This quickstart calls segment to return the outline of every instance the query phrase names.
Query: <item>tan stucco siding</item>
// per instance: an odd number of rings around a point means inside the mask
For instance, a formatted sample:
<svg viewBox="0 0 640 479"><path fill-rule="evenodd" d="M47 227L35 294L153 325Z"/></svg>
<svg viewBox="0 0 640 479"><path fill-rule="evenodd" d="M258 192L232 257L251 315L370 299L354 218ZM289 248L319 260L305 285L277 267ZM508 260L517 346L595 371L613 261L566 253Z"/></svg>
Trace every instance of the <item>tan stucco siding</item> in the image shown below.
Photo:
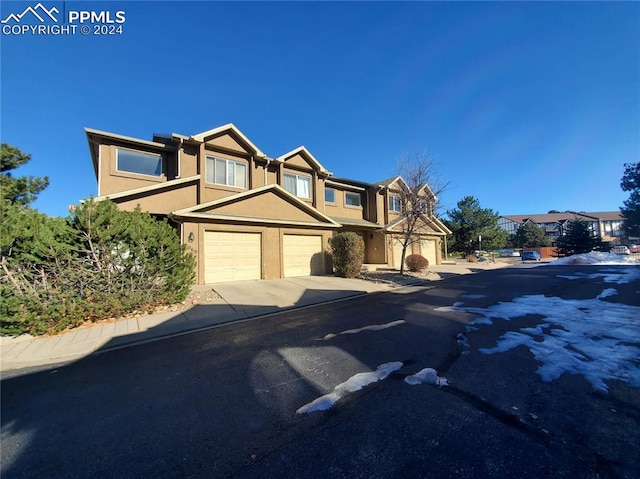
<svg viewBox="0 0 640 479"><path fill-rule="evenodd" d="M131 211L139 205L142 210L154 214L162 214L166 215L173 211L192 206L197 203L197 184L192 184L171 190L124 200L118 199L114 200L120 209Z"/></svg>
<svg viewBox="0 0 640 479"><path fill-rule="evenodd" d="M285 199L273 194L263 194L247 198L240 201L224 205L217 206L210 211L216 214L277 219L283 221L297 221L316 222L317 218L310 214L302 210Z"/></svg>
<svg viewBox="0 0 640 479"><path fill-rule="evenodd" d="M217 185L205 183L202 193L201 203L206 203L241 193L246 192L246 189L231 187L223 185Z"/></svg>
<svg viewBox="0 0 640 479"><path fill-rule="evenodd" d="M298 167L305 170L309 170L313 169L313 165L305 159L302 155L299 153L285 160L285 166L291 166Z"/></svg>
<svg viewBox="0 0 640 479"><path fill-rule="evenodd" d="M199 173L198 162L198 148L191 145L187 145L183 147L180 153L180 176L183 177L195 176Z"/></svg>
<svg viewBox="0 0 640 479"><path fill-rule="evenodd" d="M213 149L221 148L242 154L250 154L246 147L242 146L237 140L227 133L216 137L215 138L211 138L206 141L207 146L213 147Z"/></svg>
<svg viewBox="0 0 640 479"><path fill-rule="evenodd" d="M165 182L166 176L157 177L119 171L117 169L116 151L118 147L114 145L100 145L100 152L99 179L99 187L98 196L102 196L153 185ZM144 150L135 150L131 148L126 148L129 150L145 152Z"/></svg>
<svg viewBox="0 0 640 479"><path fill-rule="evenodd" d="M363 207L352 206L346 205L346 192L342 190L333 188L335 192L335 203L325 203L325 210L327 215L330 216L358 219L365 219L364 214ZM324 190L322 193L324 200Z"/></svg>

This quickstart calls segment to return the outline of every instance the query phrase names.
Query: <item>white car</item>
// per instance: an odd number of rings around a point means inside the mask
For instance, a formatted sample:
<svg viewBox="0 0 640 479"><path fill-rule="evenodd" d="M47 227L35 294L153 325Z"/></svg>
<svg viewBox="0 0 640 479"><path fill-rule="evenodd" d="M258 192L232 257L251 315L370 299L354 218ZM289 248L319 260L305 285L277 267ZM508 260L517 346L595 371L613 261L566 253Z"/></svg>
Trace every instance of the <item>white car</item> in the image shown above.
<svg viewBox="0 0 640 479"><path fill-rule="evenodd" d="M612 248L611 247L610 253L620 255L629 255L630 251L628 247L626 246L616 246Z"/></svg>

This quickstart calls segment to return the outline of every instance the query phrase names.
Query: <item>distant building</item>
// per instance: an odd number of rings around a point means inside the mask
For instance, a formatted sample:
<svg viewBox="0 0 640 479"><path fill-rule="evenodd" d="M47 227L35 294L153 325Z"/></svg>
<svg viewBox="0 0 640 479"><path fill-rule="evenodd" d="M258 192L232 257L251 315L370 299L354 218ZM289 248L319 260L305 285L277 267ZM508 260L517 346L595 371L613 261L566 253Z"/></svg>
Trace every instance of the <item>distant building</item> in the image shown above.
<svg viewBox="0 0 640 479"><path fill-rule="evenodd" d="M602 241L609 242L613 244L624 244L626 240L622 226L624 220L619 210L612 212L573 212L538 214L501 216L499 220L499 226L510 234L515 234L519 227L529 222L533 222L543 230L554 244L559 236L564 235L566 228L566 223L571 220L580 219L590 223L592 230L599 236Z"/></svg>

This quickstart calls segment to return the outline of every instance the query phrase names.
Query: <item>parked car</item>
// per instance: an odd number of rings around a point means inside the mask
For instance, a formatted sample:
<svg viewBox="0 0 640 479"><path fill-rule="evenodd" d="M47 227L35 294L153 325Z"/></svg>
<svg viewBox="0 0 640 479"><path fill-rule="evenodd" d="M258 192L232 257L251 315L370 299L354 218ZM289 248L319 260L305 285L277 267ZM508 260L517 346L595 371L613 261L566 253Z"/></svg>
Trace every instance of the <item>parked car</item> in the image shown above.
<svg viewBox="0 0 640 479"><path fill-rule="evenodd" d="M542 259L541 258L540 254L536 251L523 251L521 254L522 261L531 260L539 261Z"/></svg>
<svg viewBox="0 0 640 479"><path fill-rule="evenodd" d="M616 254L619 255L628 255L632 252L630 250L627 246L613 246L615 247L611 248L610 253Z"/></svg>
<svg viewBox="0 0 640 479"><path fill-rule="evenodd" d="M502 249L504 250L499 250L498 254L499 252L500 257L519 257L520 253L517 251L510 249Z"/></svg>
<svg viewBox="0 0 640 479"><path fill-rule="evenodd" d="M640 245L634 244L630 245L628 245L628 247L631 253L640 253Z"/></svg>

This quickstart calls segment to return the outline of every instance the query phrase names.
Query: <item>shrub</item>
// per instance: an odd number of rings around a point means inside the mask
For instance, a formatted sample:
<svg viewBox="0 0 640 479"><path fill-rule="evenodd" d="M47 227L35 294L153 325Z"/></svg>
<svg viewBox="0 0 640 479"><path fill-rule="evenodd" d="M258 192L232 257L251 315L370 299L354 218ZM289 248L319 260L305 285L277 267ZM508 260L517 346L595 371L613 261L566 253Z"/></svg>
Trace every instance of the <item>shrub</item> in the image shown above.
<svg viewBox="0 0 640 479"><path fill-rule="evenodd" d="M405 260L408 269L412 272L418 272L422 271L428 267L428 260L422 256L418 254L413 254L408 256Z"/></svg>
<svg viewBox="0 0 640 479"><path fill-rule="evenodd" d="M36 334L59 331L85 322L118 317L135 311L150 310L157 306L181 301L185 299L193 282L195 259L179 241L178 235L166 220L160 221L139 210L131 212L121 211L110 201L95 202L88 201L74 211L68 219L47 217L29 208L3 203L3 221L0 227L0 246L2 253L0 276L0 289L3 299L0 309L0 333L14 335L25 333Z"/></svg>
<svg viewBox="0 0 640 479"><path fill-rule="evenodd" d="M336 235L332 238L331 243L333 254L334 271L336 276L347 278L355 278L360 276L363 262L364 262L364 241L360 235L352 232L343 232Z"/></svg>

